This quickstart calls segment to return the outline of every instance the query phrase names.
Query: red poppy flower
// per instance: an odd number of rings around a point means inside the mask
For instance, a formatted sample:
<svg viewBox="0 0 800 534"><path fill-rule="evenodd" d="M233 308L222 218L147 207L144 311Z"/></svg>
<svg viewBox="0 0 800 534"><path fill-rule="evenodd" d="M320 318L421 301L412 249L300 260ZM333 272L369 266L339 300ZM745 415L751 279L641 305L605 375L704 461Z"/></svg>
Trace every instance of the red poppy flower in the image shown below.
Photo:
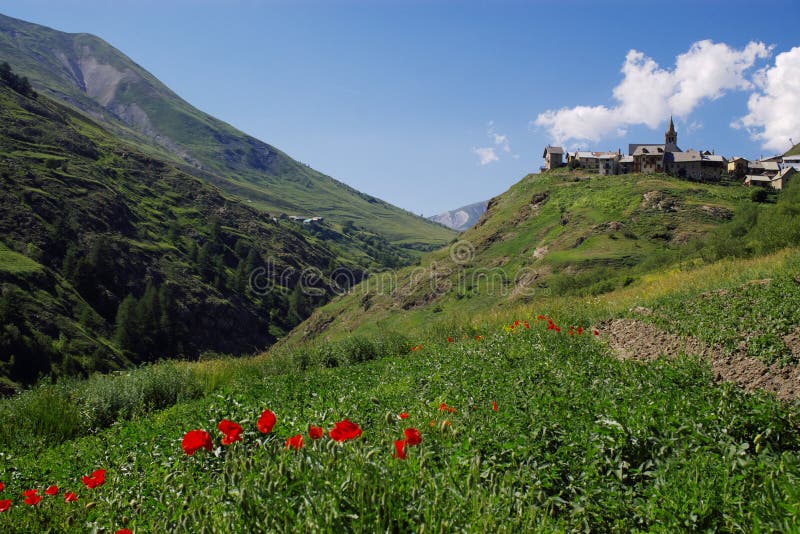
<svg viewBox="0 0 800 534"><path fill-rule="evenodd" d="M555 327L555 331L558 333L562 332L561 331L560 327Z"/></svg>
<svg viewBox="0 0 800 534"><path fill-rule="evenodd" d="M520 321L518 320L516 320L513 324L514 327L516 327L520 325Z"/></svg>
<svg viewBox="0 0 800 534"><path fill-rule="evenodd" d="M547 318L543 315L537 315L537 320L544 320Z"/></svg>
<svg viewBox="0 0 800 534"><path fill-rule="evenodd" d="M342 419L344 420L334 423L334 428L329 431L329 435L334 441L341 442L348 440L354 439L361 436L362 432L360 428L357 424L353 423L347 419Z"/></svg>
<svg viewBox="0 0 800 534"><path fill-rule="evenodd" d="M324 434L324 430L320 427L312 425L311 424L309 431L309 437L314 440L322 438Z"/></svg>
<svg viewBox="0 0 800 534"><path fill-rule="evenodd" d="M410 416L409 415L407 412L403 412L398 415L398 417L401 419L406 419Z"/></svg>
<svg viewBox="0 0 800 534"><path fill-rule="evenodd" d="M2 482L0 482L0 490L1 492L4 488L4 483Z"/></svg>
<svg viewBox="0 0 800 534"><path fill-rule="evenodd" d="M38 504L43 498L37 494L39 490L35 489L24 490L23 495L25 496L24 503L28 505L34 506Z"/></svg>
<svg viewBox="0 0 800 534"><path fill-rule="evenodd" d="M582 335L583 331L583 328L579 326L577 330L578 335Z"/></svg>
<svg viewBox="0 0 800 534"><path fill-rule="evenodd" d="M415 446L422 442L422 438L421 434L418 429L411 427L413 428L407 428L404 430L405 440L409 446Z"/></svg>
<svg viewBox="0 0 800 534"><path fill-rule="evenodd" d="M530 324L526 321L525 320L523 324L526 329L530 329Z"/></svg>
<svg viewBox="0 0 800 534"><path fill-rule="evenodd" d="M132 531L126 528L121 528L123 529L118 529L116 532L116 534L133 534Z"/></svg>
<svg viewBox="0 0 800 534"><path fill-rule="evenodd" d="M395 451L393 457L397 459L406 459L406 454L405 450L406 446L406 440L404 439L394 441Z"/></svg>
<svg viewBox="0 0 800 534"><path fill-rule="evenodd" d="M76 493L72 492L67 492L64 494L64 498L65 502L76 502L78 499Z"/></svg>
<svg viewBox="0 0 800 534"><path fill-rule="evenodd" d="M599 332L596 328L593 332L593 333L595 336L599 336Z"/></svg>
<svg viewBox="0 0 800 534"><path fill-rule="evenodd" d="M10 507L13 501L9 500L0 500L0 513L7 511Z"/></svg>
<svg viewBox="0 0 800 534"><path fill-rule="evenodd" d="M49 496L53 496L58 494L58 487L54 485L50 485L45 491L45 494Z"/></svg>
<svg viewBox="0 0 800 534"><path fill-rule="evenodd" d="M297 435L290 437L286 440L285 445L287 449L292 448L299 450L303 445L303 438L301 434L297 434Z"/></svg>
<svg viewBox="0 0 800 534"><path fill-rule="evenodd" d="M82 479L83 484L88 488L91 489L95 488L104 484L105 480L105 473L106 471L102 469L98 469L93 472L91 476L83 476Z"/></svg>
<svg viewBox="0 0 800 534"><path fill-rule="evenodd" d="M474 338L478 341L482 340L483 338L484 337L479 335Z"/></svg>
<svg viewBox="0 0 800 534"><path fill-rule="evenodd" d="M492 408L494 412L498 411L498 407L496 401L493 400L492 403Z"/></svg>
<svg viewBox="0 0 800 534"><path fill-rule="evenodd" d="M574 334L574 332L572 328L570 328L569 333L570 336L573 336Z"/></svg>
<svg viewBox="0 0 800 534"><path fill-rule="evenodd" d="M274 413L269 409L265 409L261 414L257 422L258 430L262 433L266 434L271 432L273 428L276 423L276 417Z"/></svg>
<svg viewBox="0 0 800 534"><path fill-rule="evenodd" d="M555 330L556 326L555 325L551 320L549 323L548 321L548 330Z"/></svg>
<svg viewBox="0 0 800 534"><path fill-rule="evenodd" d="M450 344L451 343L453 342L453 338L452 337L448 337L447 340Z"/></svg>
<svg viewBox="0 0 800 534"><path fill-rule="evenodd" d="M229 445L242 439L241 434L243 430L239 424L224 418L218 425L218 429L225 435L221 441L222 445Z"/></svg>
<svg viewBox="0 0 800 534"><path fill-rule="evenodd" d="M182 448L186 454L191 456L200 449L204 449L207 451L211 451L213 447L212 441L209 433L203 430L191 430L185 434L182 443Z"/></svg>
<svg viewBox="0 0 800 534"><path fill-rule="evenodd" d="M447 406L446 403L441 403L439 406L439 410L442 411L447 411L448 413L452 413L456 412L456 409L452 407Z"/></svg>

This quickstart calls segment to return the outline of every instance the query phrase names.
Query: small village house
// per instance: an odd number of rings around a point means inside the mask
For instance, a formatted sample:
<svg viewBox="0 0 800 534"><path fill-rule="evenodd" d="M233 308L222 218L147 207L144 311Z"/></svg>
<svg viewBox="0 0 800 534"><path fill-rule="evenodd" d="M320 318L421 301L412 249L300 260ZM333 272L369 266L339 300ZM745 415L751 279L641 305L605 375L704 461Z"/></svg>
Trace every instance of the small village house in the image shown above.
<svg viewBox="0 0 800 534"><path fill-rule="evenodd" d="M793 167L795 170L800 171L800 154L797 155L785 156L782 159L781 166L782 168L789 167Z"/></svg>
<svg viewBox="0 0 800 534"><path fill-rule="evenodd" d="M747 173L749 161L742 157L737 156L729 160L727 166L727 170L730 175L738 179L742 179Z"/></svg>
<svg viewBox="0 0 800 534"><path fill-rule="evenodd" d="M563 159L564 151L562 147L548 145L545 149L543 155L545 162L544 170L549 170L561 167L564 165Z"/></svg>
<svg viewBox="0 0 800 534"><path fill-rule="evenodd" d="M747 175L744 182L746 186L770 187L776 190L781 190L786 187L787 183L799 172L792 167L786 167L774 175L765 174L759 175Z"/></svg>

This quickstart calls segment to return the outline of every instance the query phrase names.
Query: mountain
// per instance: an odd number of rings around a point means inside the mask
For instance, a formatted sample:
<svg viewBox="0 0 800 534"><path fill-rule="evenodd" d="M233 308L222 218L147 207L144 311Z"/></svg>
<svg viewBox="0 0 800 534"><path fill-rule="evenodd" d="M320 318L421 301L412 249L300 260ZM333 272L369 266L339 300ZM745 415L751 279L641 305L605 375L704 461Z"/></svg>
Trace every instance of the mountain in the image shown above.
<svg viewBox="0 0 800 534"><path fill-rule="evenodd" d="M475 203L437 215L429 217L429 219L457 231L462 232L472 227L480 218L486 210L489 201L484 201Z"/></svg>
<svg viewBox="0 0 800 534"><path fill-rule="evenodd" d="M5 60L20 74L28 77L36 90L87 113L114 133L140 149L179 164L182 170L252 203L254 207L272 214L284 212L290 215L321 216L333 222L359 228L383 238L412 256L444 244L453 237L452 232L423 218L362 193L295 160L276 148L250 136L221 121L202 112L181 98L138 64L98 37L84 33L70 34L0 15L0 60Z"/></svg>
<svg viewBox="0 0 800 534"><path fill-rule="evenodd" d="M73 375L127 368L140 363L176 356L194 357L204 352L250 353L267 347L333 294L333 288L325 283L334 267L347 267L357 280L364 267L338 255L339 248L359 248L381 254L381 243L350 237L323 222L311 227L274 218L188 173L170 161L163 161L110 133L102 123L32 90L4 66L0 71L0 285L0 392L33 382L43 375ZM303 273L320 273L319 280L304 278L305 292L299 282Z"/></svg>
<svg viewBox="0 0 800 534"><path fill-rule="evenodd" d="M292 333L285 343L316 337L335 338L352 332L373 334L395 330L404 332L456 318L479 317L515 306L533 306L547 301L604 294L636 283L661 269L669 268L683 261L701 261L702 254L741 254L768 241L769 235L751 235L752 223L760 211L771 212L772 204L757 205L751 201L750 191L737 183L711 184L691 182L662 175L631 174L616 176L596 176L564 169L541 174L530 174L501 195L490 200L482 218L449 247L425 255L418 266L398 270L391 276L369 279L319 309ZM739 237L720 237L709 244L703 241L706 235L735 225ZM794 226L773 222L783 229Z"/></svg>
<svg viewBox="0 0 800 534"><path fill-rule="evenodd" d="M784 156L800 155L800 143L796 144L785 153Z"/></svg>

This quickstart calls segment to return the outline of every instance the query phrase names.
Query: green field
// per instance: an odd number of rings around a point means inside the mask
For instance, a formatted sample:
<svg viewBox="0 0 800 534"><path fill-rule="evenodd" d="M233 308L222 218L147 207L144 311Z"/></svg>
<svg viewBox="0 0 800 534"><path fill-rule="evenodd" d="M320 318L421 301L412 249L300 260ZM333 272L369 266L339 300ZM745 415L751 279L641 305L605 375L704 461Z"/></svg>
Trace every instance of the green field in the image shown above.
<svg viewBox="0 0 800 534"><path fill-rule="evenodd" d="M0 515L2 532L81 532L95 528L108 531L126 526L136 532L173 531L239 532L304 530L321 531L529 531L600 530L604 531L749 530L794 531L800 518L798 410L764 395L746 395L731 385L714 385L702 362L687 358L650 364L616 361L590 333L568 337L566 322L558 335L530 314L531 329L485 329L482 339L407 338L374 360L328 368L312 360L300 371L301 353L268 371L256 366L211 394L183 402L147 417L119 423L97 435L9 452L2 457L0 476L6 487L0 496L14 500L10 510ZM328 429L345 417L361 426L361 438L338 444L326 436L316 442L306 435L310 424ZM185 431L207 429L213 438L215 450L188 456L180 449ZM226 417L244 426L243 441L222 447L216 424ZM421 431L422 443L406 449L406 460L393 458L394 443L409 426ZM22 504L20 492L56 484L61 492L34 507ZM270 435L259 434L254 422L266 407L277 413L277 424ZM99 468L107 470L105 485L92 489L85 488L79 478ZM285 449L286 438L303 433L305 446L298 451ZM78 503L64 503L63 491L76 491ZM123 395L134 383L127 380L118 391ZM406 347L421 345L421 349L408 353ZM441 411L442 403L456 411Z"/></svg>

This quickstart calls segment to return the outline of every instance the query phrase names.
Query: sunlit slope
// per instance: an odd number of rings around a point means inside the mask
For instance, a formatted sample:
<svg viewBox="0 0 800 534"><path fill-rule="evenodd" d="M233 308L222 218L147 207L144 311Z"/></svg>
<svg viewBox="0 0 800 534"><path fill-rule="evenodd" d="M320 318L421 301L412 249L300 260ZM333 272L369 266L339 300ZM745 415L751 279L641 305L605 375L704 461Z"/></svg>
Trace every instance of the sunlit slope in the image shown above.
<svg viewBox="0 0 800 534"><path fill-rule="evenodd" d="M696 253L695 242L713 229L728 222L741 206L751 204L749 191L735 183L716 185L689 182L660 175L599 176L565 170L528 176L489 203L488 211L475 226L461 235L458 243L425 256L418 266L376 276L320 310L293 334L293 340L325 333L334 337L344 332L388 328L402 329L455 315L474 316L504 305L527 303L560 295L599 295L634 283L644 275L680 262L688 253Z"/></svg>

